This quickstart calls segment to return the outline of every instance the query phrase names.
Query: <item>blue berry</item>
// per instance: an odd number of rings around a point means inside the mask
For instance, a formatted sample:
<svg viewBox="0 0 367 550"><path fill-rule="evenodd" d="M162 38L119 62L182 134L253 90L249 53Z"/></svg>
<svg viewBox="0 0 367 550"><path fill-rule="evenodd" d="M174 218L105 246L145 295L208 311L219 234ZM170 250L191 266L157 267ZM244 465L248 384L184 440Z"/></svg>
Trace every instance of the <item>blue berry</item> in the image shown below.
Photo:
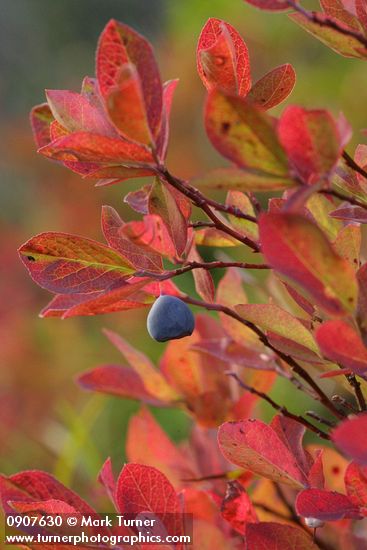
<svg viewBox="0 0 367 550"><path fill-rule="evenodd" d="M183 301L176 297L168 295L162 295L154 303L148 315L147 322L147 328L151 337L159 342L163 342L168 340L179 339L192 334L195 326L195 319L190 309Z"/></svg>

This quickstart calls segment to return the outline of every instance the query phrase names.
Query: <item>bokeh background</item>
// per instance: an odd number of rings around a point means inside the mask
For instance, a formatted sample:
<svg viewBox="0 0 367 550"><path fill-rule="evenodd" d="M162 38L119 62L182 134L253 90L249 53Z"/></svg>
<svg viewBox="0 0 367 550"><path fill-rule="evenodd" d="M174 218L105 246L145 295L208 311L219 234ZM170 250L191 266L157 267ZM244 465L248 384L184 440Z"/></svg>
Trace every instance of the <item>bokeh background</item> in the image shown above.
<svg viewBox="0 0 367 550"><path fill-rule="evenodd" d="M113 17L131 25L149 38L154 45L164 80L180 77L174 103L168 164L176 175L188 177L222 163L207 141L202 124L203 87L196 73L195 48L200 30L209 17L223 18L240 30L249 46L254 80L273 67L290 61L294 66L299 79L290 101L309 106L328 107L336 114L342 110L355 128L355 144L359 139L359 129L367 126L365 96L367 77L362 61L345 59L335 54L294 25L285 14L262 13L239 0L66 0L60 2L45 0L0 0L0 188L1 198L0 401L0 470L8 475L22 469L44 468L86 496L105 457L112 456L117 467L124 462L124 437L129 416L138 408L135 403L83 392L74 382L76 374L104 362L120 362L120 357L101 334L101 327L113 328L155 360L162 354L162 346L148 339L145 328L146 310L141 310L92 318L55 319L41 320L37 315L50 296L31 281L17 257L16 248L31 236L46 230L66 231L100 239L99 219L101 204L112 204L126 221L135 215L122 201L126 191L142 186L140 181L102 189L35 154L27 113L33 105L44 101L43 88L79 90L82 77L94 74L94 53L98 36L107 21ZM175 440L184 438L190 423L182 414L156 410L156 415ZM290 402L295 409L303 404L294 403L291 390L280 385L275 388L278 398ZM182 287L190 290L192 284L189 275ZM204 251L208 260L212 252Z"/></svg>

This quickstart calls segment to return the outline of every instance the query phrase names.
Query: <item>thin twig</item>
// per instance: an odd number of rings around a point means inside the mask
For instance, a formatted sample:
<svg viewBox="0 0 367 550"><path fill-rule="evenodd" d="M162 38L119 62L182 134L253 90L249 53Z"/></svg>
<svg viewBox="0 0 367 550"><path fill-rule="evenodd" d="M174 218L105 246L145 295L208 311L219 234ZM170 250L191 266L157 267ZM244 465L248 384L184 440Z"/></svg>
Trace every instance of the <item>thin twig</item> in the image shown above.
<svg viewBox="0 0 367 550"><path fill-rule="evenodd" d="M211 207L244 219L251 221L256 222L256 218L243 214L238 208L222 205L206 197L197 189L180 179L172 175L165 167L161 167L158 172L161 178L171 185L187 197L198 207L203 210L214 223L216 228L231 236L249 247L255 252L259 252L260 248L258 244L244 235L233 229L216 216Z"/></svg>
<svg viewBox="0 0 367 550"><path fill-rule="evenodd" d="M345 415L338 410L328 397L303 367L294 360L294 358L282 352L274 347L267 338L266 334L259 329L255 324L248 321L241 317L237 312L230 308L220 304L207 302L194 299L188 296L185 296L180 299L186 302L206 309L210 311L216 311L221 312L235 319L246 326L256 334L264 345L271 349L279 357L292 368L292 370L308 383L311 388L315 391L317 398L327 409L331 411L333 415L340 419L344 419Z"/></svg>
<svg viewBox="0 0 367 550"><path fill-rule="evenodd" d="M360 207L367 210L367 205L354 197L347 195L344 194L339 192L334 189L324 189L319 191L320 195L321 194L332 196L338 199Z"/></svg>
<svg viewBox="0 0 367 550"><path fill-rule="evenodd" d="M356 172L357 172L365 178L367 179L367 171L365 171L362 167L358 165L352 157L344 150L342 156L346 163L350 168Z"/></svg>
<svg viewBox="0 0 367 550"><path fill-rule="evenodd" d="M235 267L243 269L258 269L262 270L270 268L265 264L257 264L232 261L232 262L215 261L211 262L202 262L190 261L184 266L175 270L170 270L163 273L152 272L143 270L135 273L134 277L150 277L156 280L163 281L197 269L203 269L209 271L215 269L225 269L231 267Z"/></svg>
<svg viewBox="0 0 367 550"><path fill-rule="evenodd" d="M317 413L313 411L306 411L306 415L316 420L320 423L332 428L335 427L335 423L329 420L322 417Z"/></svg>
<svg viewBox="0 0 367 550"><path fill-rule="evenodd" d="M243 382L236 373L232 372L227 372L226 375L233 377L242 388L257 396L261 398L272 406L276 410L285 416L294 420L299 423L303 425L308 429L313 432L321 438L326 440L330 439L329 435L313 425L308 420L301 416L292 413L284 406L282 406L275 402L271 397L264 393L252 387Z"/></svg>
<svg viewBox="0 0 367 550"><path fill-rule="evenodd" d="M302 15L310 21L322 27L326 27L331 28L344 35L349 36L355 39L365 48L367 48L367 38L361 33L345 26L341 23L336 20L331 18L326 15L311 11L308 11L293 0L286 0L286 2L289 6Z"/></svg>
<svg viewBox="0 0 367 550"><path fill-rule="evenodd" d="M341 396L337 394L336 394L331 397L331 401L339 404L350 411L354 414L358 413L358 410L353 407L346 399Z"/></svg>
<svg viewBox="0 0 367 550"><path fill-rule="evenodd" d="M229 474L231 474L231 472L222 472L224 473L215 474L194 478L182 478L181 481L184 482L201 482L214 480L223 479L228 479Z"/></svg>
<svg viewBox="0 0 367 550"><path fill-rule="evenodd" d="M353 389L355 393L356 399L358 403L359 407L361 411L365 411L367 407L365 399L362 391L360 382L356 379L355 375L346 375L346 378L350 385Z"/></svg>
<svg viewBox="0 0 367 550"><path fill-rule="evenodd" d="M215 227L215 226L214 222L208 221L192 221L194 222L189 222L189 227L197 228L206 227Z"/></svg>

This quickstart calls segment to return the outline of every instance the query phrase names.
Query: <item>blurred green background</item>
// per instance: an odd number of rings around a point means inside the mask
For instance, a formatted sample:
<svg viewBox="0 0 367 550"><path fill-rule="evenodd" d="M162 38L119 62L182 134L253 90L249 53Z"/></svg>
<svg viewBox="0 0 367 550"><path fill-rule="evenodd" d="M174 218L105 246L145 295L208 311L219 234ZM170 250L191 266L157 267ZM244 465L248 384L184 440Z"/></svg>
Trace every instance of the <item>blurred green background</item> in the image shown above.
<svg viewBox="0 0 367 550"><path fill-rule="evenodd" d="M66 0L60 2L44 0L0 0L0 95L1 247L0 356L0 429L1 447L0 470L7 474L23 469L39 468L55 473L60 479L85 494L105 458L111 454L118 467L124 461L124 436L129 416L137 407L135 403L84 393L74 382L75 374L102 363L120 362L120 357L101 334L101 328L106 326L115 330L154 359L161 355L163 347L147 338L145 327L146 310L141 310L92 318L76 318L65 321L38 319L37 314L51 297L30 280L16 254L17 247L31 236L46 230L66 231L100 239L99 219L101 204L112 204L126 220L135 216L122 201L128 190L142 186L140 181L100 189L36 154L28 121L28 112L33 105L44 101L43 88L79 90L82 77L94 74L94 53L98 36L108 19L113 17L131 25L152 40L160 64L163 80L180 77L173 108L171 139L168 162L174 173L185 178L223 163L207 141L202 124L202 108L205 92L196 72L195 52L197 37L209 16L225 19L239 30L248 44L254 81L275 66L291 61L299 79L290 101L309 106L328 107L337 115L341 109L355 128L355 144L359 139L359 129L367 126L365 91L367 84L367 74L361 61L342 58L322 45L288 20L286 14L269 14L256 10L240 0ZM157 414L171 436L178 440L187 434L188 422L182 415L164 411ZM278 399L292 401L292 390L287 386L277 386ZM191 277L187 275L182 288L192 289ZM294 410L303 405L292 402Z"/></svg>

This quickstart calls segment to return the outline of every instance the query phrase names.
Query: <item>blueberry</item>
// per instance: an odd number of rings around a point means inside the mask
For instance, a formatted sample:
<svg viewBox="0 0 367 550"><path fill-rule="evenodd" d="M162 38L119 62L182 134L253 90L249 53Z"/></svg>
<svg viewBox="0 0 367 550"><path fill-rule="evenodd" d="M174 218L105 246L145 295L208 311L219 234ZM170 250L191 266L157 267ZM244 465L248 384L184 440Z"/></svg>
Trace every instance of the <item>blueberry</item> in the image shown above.
<svg viewBox="0 0 367 550"><path fill-rule="evenodd" d="M149 333L152 338L160 342L175 339L179 339L192 334L195 326L195 319L190 309L183 301L176 297L168 295L162 295L154 303L148 315L147 322L147 328Z"/></svg>

